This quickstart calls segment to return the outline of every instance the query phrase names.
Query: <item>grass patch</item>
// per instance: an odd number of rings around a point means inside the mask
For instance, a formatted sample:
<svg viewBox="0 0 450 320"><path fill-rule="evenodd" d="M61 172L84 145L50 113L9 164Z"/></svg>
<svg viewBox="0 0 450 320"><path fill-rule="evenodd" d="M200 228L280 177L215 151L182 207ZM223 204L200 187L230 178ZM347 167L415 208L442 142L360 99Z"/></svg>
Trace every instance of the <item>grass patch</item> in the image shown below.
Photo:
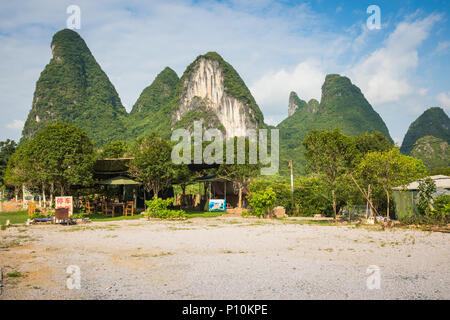
<svg viewBox="0 0 450 320"><path fill-rule="evenodd" d="M246 251L241 250L239 251L235 252L231 250L224 250L223 253L228 254L244 254L248 252Z"/></svg>
<svg viewBox="0 0 450 320"><path fill-rule="evenodd" d="M10 241L0 240L0 249L4 250L8 250L9 248L21 246L21 242L19 240L15 239Z"/></svg>
<svg viewBox="0 0 450 320"><path fill-rule="evenodd" d="M131 216L122 216L110 217L104 216L100 214L92 214L84 216L90 219L90 220L94 222L97 221L111 221L130 220L139 219L144 217L143 215L139 214L138 214Z"/></svg>
<svg viewBox="0 0 450 320"><path fill-rule="evenodd" d="M314 225L331 226L337 226L337 224L332 221L326 220L284 220L281 222L288 224L310 225Z"/></svg>
<svg viewBox="0 0 450 320"><path fill-rule="evenodd" d="M163 252L156 254L152 255L152 257L160 257L164 256L173 255L173 253L171 252Z"/></svg>
<svg viewBox="0 0 450 320"><path fill-rule="evenodd" d="M28 212L25 210L21 211L7 212L0 212L0 224L2 227L5 226L7 220L10 220L11 225L12 224L19 224L24 223L27 221L28 217Z"/></svg>
<svg viewBox="0 0 450 320"><path fill-rule="evenodd" d="M223 223L228 224L233 224L231 225L236 224L240 224L244 221L230 220L223 220Z"/></svg>
<svg viewBox="0 0 450 320"><path fill-rule="evenodd" d="M59 231L61 232L74 232L79 231L98 230L105 230L112 231L118 228L120 228L120 226L112 224L107 225L101 226L102 225L96 226L76 226L68 227L67 229L63 229Z"/></svg>
<svg viewBox="0 0 450 320"><path fill-rule="evenodd" d="M136 258L145 258L149 256L148 254L132 254L131 257Z"/></svg>
<svg viewBox="0 0 450 320"><path fill-rule="evenodd" d="M177 227L169 226L168 229L171 230L193 230L192 228L182 227Z"/></svg>
<svg viewBox="0 0 450 320"><path fill-rule="evenodd" d="M22 276L21 272L17 271L13 271L6 274L7 277L15 278L20 277Z"/></svg>
<svg viewBox="0 0 450 320"><path fill-rule="evenodd" d="M225 213L221 212L208 212L202 211L186 210L186 218L208 218L221 216Z"/></svg>

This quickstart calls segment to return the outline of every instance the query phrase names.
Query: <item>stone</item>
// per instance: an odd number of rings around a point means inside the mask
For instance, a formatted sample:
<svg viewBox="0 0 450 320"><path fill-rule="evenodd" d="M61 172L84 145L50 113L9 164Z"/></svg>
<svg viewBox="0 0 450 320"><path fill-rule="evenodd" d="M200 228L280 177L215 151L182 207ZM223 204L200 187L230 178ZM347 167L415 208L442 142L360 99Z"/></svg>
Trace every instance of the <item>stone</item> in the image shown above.
<svg viewBox="0 0 450 320"><path fill-rule="evenodd" d="M286 211L285 208L281 206L276 206L278 207L273 208L272 213L273 216L277 218L284 218L289 217L286 215Z"/></svg>

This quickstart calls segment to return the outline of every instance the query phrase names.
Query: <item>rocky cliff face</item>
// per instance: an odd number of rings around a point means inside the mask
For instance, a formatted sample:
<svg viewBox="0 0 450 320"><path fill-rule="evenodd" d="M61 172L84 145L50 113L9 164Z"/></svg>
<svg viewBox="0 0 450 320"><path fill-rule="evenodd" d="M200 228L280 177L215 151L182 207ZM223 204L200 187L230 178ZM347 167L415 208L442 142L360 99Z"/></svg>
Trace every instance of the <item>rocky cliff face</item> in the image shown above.
<svg viewBox="0 0 450 320"><path fill-rule="evenodd" d="M402 143L402 145L400 149L402 153L409 154L414 147L415 142L422 137L427 136L431 136L442 139L448 143L450 143L450 119L442 108L437 107L433 107L428 109L421 115L410 125Z"/></svg>
<svg viewBox="0 0 450 320"><path fill-rule="evenodd" d="M250 92L235 70L216 53L208 53L208 54L200 56L188 67L180 81L179 93L177 106L172 114L172 127L179 127L181 120L185 125L190 126L194 120L208 120L209 124L205 121L204 126L209 127L213 127L217 125L225 132L227 137L239 136L243 136L247 135L249 129L256 129L263 126L263 116ZM185 121L187 117L189 121Z"/></svg>
<svg viewBox="0 0 450 320"><path fill-rule="evenodd" d="M306 104L306 102L300 99L296 93L295 92L291 92L289 96L288 111L288 116L292 116L295 112L297 110L300 108L304 107Z"/></svg>
<svg viewBox="0 0 450 320"><path fill-rule="evenodd" d="M307 103L303 100L298 97L297 93L293 92L291 92L289 97L288 112L288 116L292 116L297 110L302 110L313 114L318 112L319 108L319 103L316 99L312 99Z"/></svg>
<svg viewBox="0 0 450 320"><path fill-rule="evenodd" d="M450 148L448 144L445 140L431 136L424 136L416 141L412 150L411 151L411 155L416 158L421 159L429 171L436 168L442 168L450 166Z"/></svg>

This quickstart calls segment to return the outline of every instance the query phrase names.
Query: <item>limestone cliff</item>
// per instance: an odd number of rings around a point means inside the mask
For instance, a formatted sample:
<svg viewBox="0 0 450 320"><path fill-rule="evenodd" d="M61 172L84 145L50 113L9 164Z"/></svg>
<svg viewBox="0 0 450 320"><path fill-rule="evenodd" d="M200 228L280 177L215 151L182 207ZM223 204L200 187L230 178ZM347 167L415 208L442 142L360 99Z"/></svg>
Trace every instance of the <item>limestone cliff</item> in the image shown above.
<svg viewBox="0 0 450 320"><path fill-rule="evenodd" d="M197 58L185 71L179 83L177 103L172 113L172 128L179 127L181 123L190 128L194 120L204 120L204 127L216 127L225 132L227 137L247 135L249 129L255 129L263 127L263 116L252 95L236 71L216 53L210 52Z"/></svg>

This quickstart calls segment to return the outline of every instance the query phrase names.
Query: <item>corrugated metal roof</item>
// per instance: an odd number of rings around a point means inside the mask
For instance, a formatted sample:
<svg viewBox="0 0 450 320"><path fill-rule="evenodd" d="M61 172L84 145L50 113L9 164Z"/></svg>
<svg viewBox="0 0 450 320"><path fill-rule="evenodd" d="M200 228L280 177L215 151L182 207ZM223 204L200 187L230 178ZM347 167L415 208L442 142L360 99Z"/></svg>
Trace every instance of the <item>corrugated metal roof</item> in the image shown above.
<svg viewBox="0 0 450 320"><path fill-rule="evenodd" d="M450 189L450 178L449 176L441 175L435 175L429 177L435 182L437 189ZM420 181L424 179L420 179L409 184L404 188L401 186L393 188L395 190L418 190Z"/></svg>

